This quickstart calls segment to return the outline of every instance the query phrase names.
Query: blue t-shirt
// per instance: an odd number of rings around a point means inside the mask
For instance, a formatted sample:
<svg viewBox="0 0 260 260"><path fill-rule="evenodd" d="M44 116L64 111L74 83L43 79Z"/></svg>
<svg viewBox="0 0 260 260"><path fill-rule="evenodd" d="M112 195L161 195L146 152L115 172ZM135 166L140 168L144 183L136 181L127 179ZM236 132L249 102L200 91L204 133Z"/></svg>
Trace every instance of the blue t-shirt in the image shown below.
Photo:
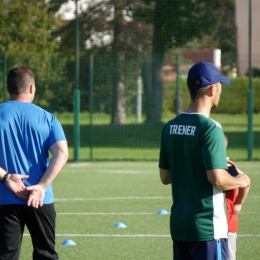
<svg viewBox="0 0 260 260"><path fill-rule="evenodd" d="M37 184L46 170L50 162L49 153L49 149L55 142L63 140L66 141L65 135L61 125L54 115L31 103L12 101L0 104L0 166L8 172L11 173L17 173L30 176L24 182L25 186L31 186ZM19 198L4 184L0 181L0 205L13 204L27 204L27 201ZM44 204L54 203L54 199L52 189L52 185L49 185L45 192Z"/></svg>

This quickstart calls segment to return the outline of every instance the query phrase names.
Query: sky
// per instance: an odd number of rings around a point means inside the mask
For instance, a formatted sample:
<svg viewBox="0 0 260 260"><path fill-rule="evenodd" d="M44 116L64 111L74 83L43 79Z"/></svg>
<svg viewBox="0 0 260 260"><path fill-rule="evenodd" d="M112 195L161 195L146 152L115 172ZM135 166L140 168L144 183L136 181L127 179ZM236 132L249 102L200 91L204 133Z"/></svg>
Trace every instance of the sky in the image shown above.
<svg viewBox="0 0 260 260"><path fill-rule="evenodd" d="M111 31L105 31L101 32L91 31L92 34L90 39L86 41L86 48L88 49L92 47L94 45L98 46L107 45L111 43L112 39L112 35ZM59 10L56 14L56 15L60 15L62 20L74 20L76 15L75 13L76 7L76 1L74 0L68 0L66 3L62 4ZM88 8L88 7L91 2L91 1L95 1L95 3L101 3L107 1L105 0L78 0L78 14L79 14L83 11L85 12ZM127 13L124 9L123 14L122 12L125 21L130 21L132 20L131 13ZM111 16L106 18L108 19L106 20L112 20L114 16L113 7L111 10Z"/></svg>
<svg viewBox="0 0 260 260"><path fill-rule="evenodd" d="M64 20L71 20L75 19L75 16L76 4L75 0L70 0L63 4L62 4L58 12L57 11L57 15L61 15L61 18ZM78 0L78 13L80 13L82 9L83 10L85 11L88 7L88 3L92 0Z"/></svg>

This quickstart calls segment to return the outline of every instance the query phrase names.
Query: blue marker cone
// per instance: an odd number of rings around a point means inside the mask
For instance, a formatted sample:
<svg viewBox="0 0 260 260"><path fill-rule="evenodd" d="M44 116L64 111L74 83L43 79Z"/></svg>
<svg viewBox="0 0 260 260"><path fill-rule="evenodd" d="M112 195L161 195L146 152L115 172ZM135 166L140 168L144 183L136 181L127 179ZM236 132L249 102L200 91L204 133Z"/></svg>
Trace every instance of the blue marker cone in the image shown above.
<svg viewBox="0 0 260 260"><path fill-rule="evenodd" d="M166 210L162 209L158 211L157 214L162 215L167 215L168 213Z"/></svg>
<svg viewBox="0 0 260 260"><path fill-rule="evenodd" d="M114 225L114 228L126 228L127 226L123 223L119 223L121 222L117 223Z"/></svg>
<svg viewBox="0 0 260 260"><path fill-rule="evenodd" d="M66 240L62 242L62 245L67 246L73 246L77 244L73 241L71 240L70 240Z"/></svg>

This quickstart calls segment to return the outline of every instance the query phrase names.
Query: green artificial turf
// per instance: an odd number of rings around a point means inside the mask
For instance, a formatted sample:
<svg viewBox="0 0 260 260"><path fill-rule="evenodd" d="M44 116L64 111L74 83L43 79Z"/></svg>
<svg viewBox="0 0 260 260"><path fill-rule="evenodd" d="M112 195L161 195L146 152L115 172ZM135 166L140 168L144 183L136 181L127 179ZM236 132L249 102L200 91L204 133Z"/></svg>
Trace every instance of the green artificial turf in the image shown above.
<svg viewBox="0 0 260 260"><path fill-rule="evenodd" d="M164 209L169 212L171 205L171 191L170 186L164 186L160 181L157 162L129 162L125 161L119 162L96 162L68 163L62 172L54 182L53 187L56 200L55 205L57 213L56 242L56 248L61 260L105 260L161 260L172 259L172 244L169 232L169 215L157 215L158 210ZM239 227L237 243L237 260L253 259L260 259L260 254L258 247L260 240L260 227L259 223L260 207L259 201L260 197L260 181L259 162L253 162L237 161L237 166L251 177L251 189L239 216ZM26 260L31 259L32 249L30 237L25 229L20 260ZM75 242L76 246L68 246L60 245L66 240L71 240ZM115 223L125 223L126 228L114 228Z"/></svg>

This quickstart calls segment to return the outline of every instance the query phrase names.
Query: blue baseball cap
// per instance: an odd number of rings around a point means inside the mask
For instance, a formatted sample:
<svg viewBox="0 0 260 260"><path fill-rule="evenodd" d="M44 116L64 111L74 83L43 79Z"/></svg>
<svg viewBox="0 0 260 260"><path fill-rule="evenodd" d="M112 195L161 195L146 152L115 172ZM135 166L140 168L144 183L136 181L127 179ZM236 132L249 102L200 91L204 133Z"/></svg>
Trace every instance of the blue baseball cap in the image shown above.
<svg viewBox="0 0 260 260"><path fill-rule="evenodd" d="M190 89L196 89L205 87L220 82L229 85L230 83L230 79L221 75L220 71L211 63L207 62L198 62L189 69L187 80L187 84ZM195 80L190 80L193 79Z"/></svg>

